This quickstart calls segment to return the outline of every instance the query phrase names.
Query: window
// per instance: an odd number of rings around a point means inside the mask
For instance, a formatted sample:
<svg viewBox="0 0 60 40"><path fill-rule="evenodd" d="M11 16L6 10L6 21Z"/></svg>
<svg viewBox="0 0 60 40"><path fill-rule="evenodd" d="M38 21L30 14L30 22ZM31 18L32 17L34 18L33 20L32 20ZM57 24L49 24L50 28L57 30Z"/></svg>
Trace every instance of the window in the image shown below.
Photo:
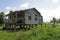
<svg viewBox="0 0 60 40"><path fill-rule="evenodd" d="M37 17L37 15L34 16Z"/></svg>
<svg viewBox="0 0 60 40"><path fill-rule="evenodd" d="M37 15L35 15L35 20L37 20Z"/></svg>
<svg viewBox="0 0 60 40"><path fill-rule="evenodd" d="M31 16L29 16L28 19L31 20Z"/></svg>
<svg viewBox="0 0 60 40"><path fill-rule="evenodd" d="M37 18L34 19L37 20Z"/></svg>

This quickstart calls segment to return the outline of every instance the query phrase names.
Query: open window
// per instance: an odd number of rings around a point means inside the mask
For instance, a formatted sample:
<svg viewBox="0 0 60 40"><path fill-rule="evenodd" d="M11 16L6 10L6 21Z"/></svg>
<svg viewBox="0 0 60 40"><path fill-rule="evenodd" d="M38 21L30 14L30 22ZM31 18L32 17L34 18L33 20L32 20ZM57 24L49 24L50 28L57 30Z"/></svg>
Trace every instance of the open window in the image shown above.
<svg viewBox="0 0 60 40"><path fill-rule="evenodd" d="M31 16L28 16L28 19L31 20Z"/></svg>

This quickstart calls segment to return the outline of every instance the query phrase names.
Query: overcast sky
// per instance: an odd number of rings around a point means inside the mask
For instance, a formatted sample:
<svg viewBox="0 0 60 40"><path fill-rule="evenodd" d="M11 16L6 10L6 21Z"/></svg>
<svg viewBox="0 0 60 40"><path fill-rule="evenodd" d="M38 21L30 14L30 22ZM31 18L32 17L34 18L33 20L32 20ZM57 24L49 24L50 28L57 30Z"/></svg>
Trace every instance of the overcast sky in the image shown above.
<svg viewBox="0 0 60 40"><path fill-rule="evenodd" d="M26 9L30 8L34 8L34 7L40 12L43 17L45 22L49 21L53 18L51 17L54 17L58 19L60 18L60 0L0 0L0 11L4 11L6 15L7 14L9 14L7 13L11 10L15 11L16 10Z"/></svg>

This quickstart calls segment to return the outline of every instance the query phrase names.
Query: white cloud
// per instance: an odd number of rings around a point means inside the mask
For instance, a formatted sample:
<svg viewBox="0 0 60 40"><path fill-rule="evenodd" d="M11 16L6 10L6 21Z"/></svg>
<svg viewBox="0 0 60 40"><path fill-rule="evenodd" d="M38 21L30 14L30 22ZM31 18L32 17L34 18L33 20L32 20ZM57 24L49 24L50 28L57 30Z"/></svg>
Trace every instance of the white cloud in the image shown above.
<svg viewBox="0 0 60 40"><path fill-rule="evenodd" d="M58 0L52 0L53 3L58 3L60 1Z"/></svg>
<svg viewBox="0 0 60 40"><path fill-rule="evenodd" d="M14 7L7 6L6 9L10 11L10 10L14 11L18 8Z"/></svg>
<svg viewBox="0 0 60 40"><path fill-rule="evenodd" d="M8 10L6 13L5 11L5 15L10 13L9 12Z"/></svg>
<svg viewBox="0 0 60 40"><path fill-rule="evenodd" d="M43 9L40 8L39 10L43 16L43 20L46 22L49 21L54 17L58 19L60 18L60 7L55 8L57 9L47 8L41 8Z"/></svg>
<svg viewBox="0 0 60 40"><path fill-rule="evenodd" d="M15 7L7 6L6 9L5 15L10 13L8 12L12 10L13 11L17 10L17 8Z"/></svg>
<svg viewBox="0 0 60 40"><path fill-rule="evenodd" d="M7 14L7 12L12 10L13 11L18 10L25 9L29 7L29 3L24 3L19 6L17 7L6 6L6 11L8 11L4 14Z"/></svg>
<svg viewBox="0 0 60 40"><path fill-rule="evenodd" d="M29 3L24 3L19 6L23 8L28 8L29 7Z"/></svg>
<svg viewBox="0 0 60 40"><path fill-rule="evenodd" d="M6 9L10 9L9 5L8 7L7 5Z"/></svg>

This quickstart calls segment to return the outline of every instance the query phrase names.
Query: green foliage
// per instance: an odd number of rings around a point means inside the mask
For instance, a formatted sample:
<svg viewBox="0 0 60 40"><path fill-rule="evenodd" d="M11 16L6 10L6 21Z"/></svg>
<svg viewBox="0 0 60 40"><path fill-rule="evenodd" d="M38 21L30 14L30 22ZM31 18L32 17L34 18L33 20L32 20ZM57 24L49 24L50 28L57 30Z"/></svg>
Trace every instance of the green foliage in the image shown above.
<svg viewBox="0 0 60 40"><path fill-rule="evenodd" d="M3 24L4 22L4 12L0 12L0 24Z"/></svg>
<svg viewBox="0 0 60 40"><path fill-rule="evenodd" d="M41 28L41 25L39 25L31 30L25 31L20 30L19 32L12 32L0 31L0 40L60 40L60 25L57 25L54 29L51 24L45 24L45 22L42 26Z"/></svg>

